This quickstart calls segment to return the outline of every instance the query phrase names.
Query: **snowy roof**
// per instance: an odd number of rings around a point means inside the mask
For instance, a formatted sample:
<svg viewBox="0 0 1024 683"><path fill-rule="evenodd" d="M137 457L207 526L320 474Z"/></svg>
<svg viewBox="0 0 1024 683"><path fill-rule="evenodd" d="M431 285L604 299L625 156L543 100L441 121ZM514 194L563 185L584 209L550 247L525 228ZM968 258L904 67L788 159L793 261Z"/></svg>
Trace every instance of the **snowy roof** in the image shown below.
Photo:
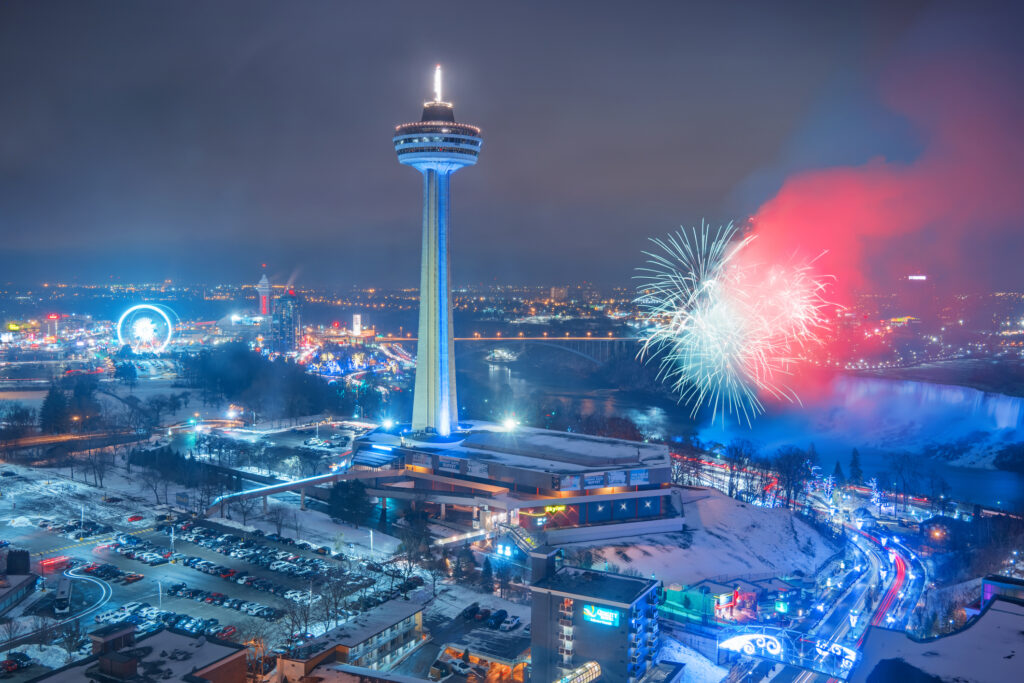
<svg viewBox="0 0 1024 683"><path fill-rule="evenodd" d="M309 675L316 678L322 683L355 683L369 679L377 681L391 681L395 683L422 683L425 679L412 676L343 664L332 663L318 666Z"/></svg>
<svg viewBox="0 0 1024 683"><path fill-rule="evenodd" d="M328 647L341 646L352 648L422 610L429 598L423 590L409 595L409 600L397 599L388 600L380 605L360 614L353 619L326 633L316 640L299 649L303 652L308 652L311 656Z"/></svg>
<svg viewBox="0 0 1024 683"><path fill-rule="evenodd" d="M117 654L138 659L138 676L128 680L141 682L158 681L183 681L198 680L191 675L238 653L244 652L246 648L241 645L217 639L194 635L173 629L162 629L137 639L134 645L120 649ZM86 672L97 665L98 656L92 656L32 680L59 682L64 681L79 683L89 679Z"/></svg>
<svg viewBox="0 0 1024 683"><path fill-rule="evenodd" d="M862 649L863 659L850 679L851 683L864 683L869 680L888 680L886 672L903 671L904 675L923 672L944 680L954 680L966 683L992 683L1020 680L1020 663L1016 655L1024 650L1024 605L997 597L970 626L954 634L925 642L912 640L903 632L874 627L867 632Z"/></svg>
<svg viewBox="0 0 1024 683"><path fill-rule="evenodd" d="M558 571L543 578L533 584L531 589L548 591L630 606L659 582L656 581L606 572L569 567L562 567Z"/></svg>
<svg viewBox="0 0 1024 683"><path fill-rule="evenodd" d="M497 424L475 421L465 425L468 429L445 439L419 439L411 435L400 436L380 430L368 434L359 440L381 449L402 447L454 457L471 458L475 460L499 462L506 465L557 472L576 472L634 467L670 467L668 447L664 445L526 427L519 427L509 430Z"/></svg>

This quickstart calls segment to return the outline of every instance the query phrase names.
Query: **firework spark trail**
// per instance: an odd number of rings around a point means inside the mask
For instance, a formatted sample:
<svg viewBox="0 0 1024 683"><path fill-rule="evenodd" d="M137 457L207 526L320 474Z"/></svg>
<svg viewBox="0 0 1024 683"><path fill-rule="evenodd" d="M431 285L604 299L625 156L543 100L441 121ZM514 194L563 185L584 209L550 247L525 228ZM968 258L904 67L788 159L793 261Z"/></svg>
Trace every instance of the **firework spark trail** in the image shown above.
<svg viewBox="0 0 1024 683"><path fill-rule="evenodd" d="M732 223L716 229L702 222L700 228L683 229L662 239L651 239L657 250L645 253L648 264L638 270L638 296L649 331L641 347L640 357L659 361L659 378L669 383L682 401L691 405L694 417L703 406L712 409L712 419L730 413L748 422L765 411L761 396L798 402L798 397L783 381L804 350L819 343L819 335L825 326L823 314L830 305L824 297L826 281L815 277L811 263L750 264L742 257L753 236L741 237Z"/></svg>

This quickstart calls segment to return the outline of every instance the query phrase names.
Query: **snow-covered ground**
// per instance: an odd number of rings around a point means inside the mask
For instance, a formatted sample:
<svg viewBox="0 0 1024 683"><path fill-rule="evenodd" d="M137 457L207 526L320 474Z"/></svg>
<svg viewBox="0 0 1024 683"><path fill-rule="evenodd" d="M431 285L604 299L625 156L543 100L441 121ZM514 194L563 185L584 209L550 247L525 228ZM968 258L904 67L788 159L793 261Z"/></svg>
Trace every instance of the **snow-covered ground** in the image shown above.
<svg viewBox="0 0 1024 683"><path fill-rule="evenodd" d="M571 560L584 550L590 551L595 569L607 568L623 572L633 570L643 576L654 576L669 586L675 583L686 585L711 577L738 577L763 574L788 575L798 571L811 576L836 550L819 533L784 509L769 509L751 506L711 489L684 506L685 532L641 535L626 541L573 543L565 546Z"/></svg>
<svg viewBox="0 0 1024 683"><path fill-rule="evenodd" d="M699 653L687 647L671 637L663 636L662 641L662 647L659 657L659 661L667 661L685 664L681 681L688 683L718 683L726 677L728 670L715 664Z"/></svg>
<svg viewBox="0 0 1024 683"><path fill-rule="evenodd" d="M33 659L39 665L52 669L63 667L69 662L68 652L59 646L32 644L18 647L17 651L22 652Z"/></svg>

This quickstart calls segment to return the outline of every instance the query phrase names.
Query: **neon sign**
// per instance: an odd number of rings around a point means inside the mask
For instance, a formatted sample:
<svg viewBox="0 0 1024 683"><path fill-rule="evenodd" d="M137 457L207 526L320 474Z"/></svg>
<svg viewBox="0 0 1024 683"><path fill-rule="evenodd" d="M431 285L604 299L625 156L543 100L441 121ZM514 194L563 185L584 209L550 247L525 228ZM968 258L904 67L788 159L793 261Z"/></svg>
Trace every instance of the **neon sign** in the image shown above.
<svg viewBox="0 0 1024 683"><path fill-rule="evenodd" d="M620 613L614 610L587 604L583 606L583 616L584 620L590 622L606 626L611 626L615 627L619 625Z"/></svg>
<svg viewBox="0 0 1024 683"><path fill-rule="evenodd" d="M545 506L545 513L549 514L553 514L561 512L564 512L566 508L565 505L555 505L551 506Z"/></svg>

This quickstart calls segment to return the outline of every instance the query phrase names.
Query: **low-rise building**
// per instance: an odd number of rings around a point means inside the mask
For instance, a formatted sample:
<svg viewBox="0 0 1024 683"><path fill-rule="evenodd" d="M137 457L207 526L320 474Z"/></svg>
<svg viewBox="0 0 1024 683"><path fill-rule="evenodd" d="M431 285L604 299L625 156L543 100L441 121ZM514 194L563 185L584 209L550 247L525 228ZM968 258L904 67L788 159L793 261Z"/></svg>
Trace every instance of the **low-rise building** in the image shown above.
<svg viewBox="0 0 1024 683"><path fill-rule="evenodd" d="M350 621L326 633L322 636L278 658L278 671L288 680L297 681L322 666L340 663L376 670L387 670L423 643L422 613L426 600L425 594L420 592L409 596L408 600L394 599L359 615Z"/></svg>
<svg viewBox="0 0 1024 683"><path fill-rule="evenodd" d="M154 683L161 681L192 683L245 683L247 676L247 649L236 643L192 634L174 629L161 629L136 639L134 624L120 622L97 629L89 634L93 650L92 656L31 679L28 683L80 683L90 681L97 683Z"/></svg>

